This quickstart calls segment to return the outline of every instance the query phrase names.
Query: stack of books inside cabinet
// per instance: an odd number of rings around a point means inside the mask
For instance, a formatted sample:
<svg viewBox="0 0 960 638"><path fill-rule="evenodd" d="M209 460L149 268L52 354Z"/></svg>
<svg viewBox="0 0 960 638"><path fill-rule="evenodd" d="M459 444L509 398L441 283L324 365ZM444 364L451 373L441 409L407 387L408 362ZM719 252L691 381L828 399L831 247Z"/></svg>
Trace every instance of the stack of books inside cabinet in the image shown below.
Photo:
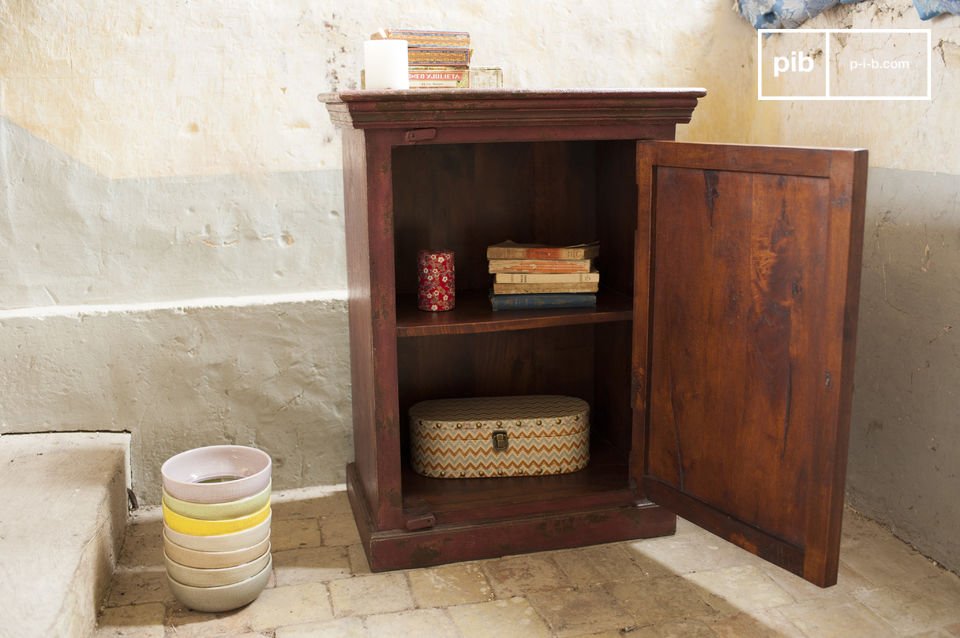
<svg viewBox="0 0 960 638"><path fill-rule="evenodd" d="M493 310L510 310L556 308L596 308L600 274L594 267L593 259L599 255L599 244L596 242L571 246L549 246L537 244L522 244L506 241L488 247L489 272L494 275L494 279L491 302Z"/></svg>

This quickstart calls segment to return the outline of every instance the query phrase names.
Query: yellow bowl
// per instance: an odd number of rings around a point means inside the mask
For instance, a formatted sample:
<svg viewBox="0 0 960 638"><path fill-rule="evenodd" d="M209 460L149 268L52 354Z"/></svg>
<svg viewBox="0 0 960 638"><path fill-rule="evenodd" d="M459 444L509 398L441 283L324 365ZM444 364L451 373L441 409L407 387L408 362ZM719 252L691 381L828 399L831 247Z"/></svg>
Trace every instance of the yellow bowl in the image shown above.
<svg viewBox="0 0 960 638"><path fill-rule="evenodd" d="M173 512L186 517L205 520L222 520L246 516L257 512L270 501L271 493L271 485L270 483L258 493L249 497L229 502L211 504L190 502L175 498L162 488L162 502Z"/></svg>
<svg viewBox="0 0 960 638"><path fill-rule="evenodd" d="M218 520L205 520L187 517L172 511L166 504L162 504L163 518L167 526L174 531L184 534L196 536L211 536L227 534L242 531L255 526L264 521L271 513L270 503L268 503L255 513L242 517Z"/></svg>

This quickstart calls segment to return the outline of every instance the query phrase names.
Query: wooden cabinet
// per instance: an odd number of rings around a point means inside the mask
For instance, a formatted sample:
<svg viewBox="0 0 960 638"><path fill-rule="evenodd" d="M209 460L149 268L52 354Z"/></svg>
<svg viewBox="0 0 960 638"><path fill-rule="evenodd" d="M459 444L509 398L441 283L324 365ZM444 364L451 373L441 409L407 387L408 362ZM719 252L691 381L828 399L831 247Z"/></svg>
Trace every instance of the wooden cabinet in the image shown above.
<svg viewBox="0 0 960 638"><path fill-rule="evenodd" d="M349 496L370 565L375 571L670 534L678 514L823 587L836 581L850 407L866 174L866 151L672 143L676 124L688 122L702 89L626 91L350 91L325 99L332 119L343 131L355 460L347 469ZM583 472L523 478L428 479L409 469L406 414L412 404L429 398L564 393L585 399L592 407L591 462ZM485 247L506 239L556 244L600 240L601 291L596 309L491 312ZM416 310L416 250L432 246L456 252L457 309L429 314Z"/></svg>

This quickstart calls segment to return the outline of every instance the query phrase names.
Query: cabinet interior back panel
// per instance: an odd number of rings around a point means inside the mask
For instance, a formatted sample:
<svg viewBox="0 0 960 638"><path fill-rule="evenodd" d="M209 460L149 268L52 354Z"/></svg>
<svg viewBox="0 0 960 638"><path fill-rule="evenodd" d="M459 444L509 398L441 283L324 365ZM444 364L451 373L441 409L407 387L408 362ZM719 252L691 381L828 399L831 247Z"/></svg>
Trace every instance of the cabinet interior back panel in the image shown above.
<svg viewBox="0 0 960 638"><path fill-rule="evenodd" d="M486 255L486 246L508 240L524 243L573 244L597 239L596 206L596 142L542 142L434 145L396 147L392 154L395 258L397 293L416 292L416 255L418 250L447 248L454 250L458 290L487 290L490 286Z"/></svg>
<svg viewBox="0 0 960 638"><path fill-rule="evenodd" d="M653 472L684 493L800 545L806 525L805 470L816 452L823 394L832 390L823 338L817 335L824 325L828 291L826 261L829 190L828 179L665 167L661 166L656 175L656 210L674 210L674 215L655 215L654 276L648 463Z"/></svg>

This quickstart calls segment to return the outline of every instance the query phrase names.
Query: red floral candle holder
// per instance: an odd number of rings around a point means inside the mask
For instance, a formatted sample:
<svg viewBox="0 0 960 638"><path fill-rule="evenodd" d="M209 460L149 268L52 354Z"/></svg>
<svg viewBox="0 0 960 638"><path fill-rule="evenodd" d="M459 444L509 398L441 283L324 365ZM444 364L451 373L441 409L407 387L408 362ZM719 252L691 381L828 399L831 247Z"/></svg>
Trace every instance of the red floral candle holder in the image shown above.
<svg viewBox="0 0 960 638"><path fill-rule="evenodd" d="M418 255L418 309L425 311L448 311L455 308L455 281L454 252L450 250L419 250Z"/></svg>

